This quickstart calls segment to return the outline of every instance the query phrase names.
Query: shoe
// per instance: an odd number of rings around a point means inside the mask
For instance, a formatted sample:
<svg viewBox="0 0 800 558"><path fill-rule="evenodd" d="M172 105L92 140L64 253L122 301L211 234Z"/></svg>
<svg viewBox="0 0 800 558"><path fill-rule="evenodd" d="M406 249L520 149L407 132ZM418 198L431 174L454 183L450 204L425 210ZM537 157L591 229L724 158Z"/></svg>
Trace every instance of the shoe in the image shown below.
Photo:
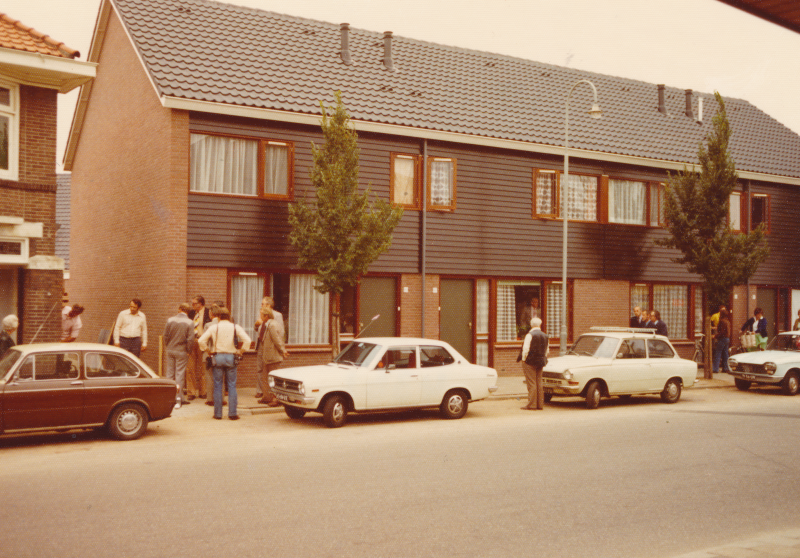
<svg viewBox="0 0 800 558"><path fill-rule="evenodd" d="M223 418L220 416L214 416L212 417L216 420L220 420Z"/></svg>
<svg viewBox="0 0 800 558"><path fill-rule="evenodd" d="M223 401L222 405L224 406L227 405L227 401Z"/></svg>
<svg viewBox="0 0 800 558"><path fill-rule="evenodd" d="M209 406L213 406L215 402L208 400L204 403Z"/></svg>
<svg viewBox="0 0 800 558"><path fill-rule="evenodd" d="M190 401L195 399L196 397L195 395L191 395L191 394L187 396L187 399L190 400Z"/></svg>
<svg viewBox="0 0 800 558"><path fill-rule="evenodd" d="M266 404L270 407L279 407L280 405L280 404L277 400L273 400L269 402Z"/></svg>
<svg viewBox="0 0 800 558"><path fill-rule="evenodd" d="M525 406L524 406L519 409L523 410L536 410L536 409Z"/></svg>
<svg viewBox="0 0 800 558"><path fill-rule="evenodd" d="M270 403L266 400L262 398L257 400L257 403L262 404L267 404Z"/></svg>
<svg viewBox="0 0 800 558"><path fill-rule="evenodd" d="M227 417L231 420L239 420L240 418L240 416L236 415L232 416Z"/></svg>
<svg viewBox="0 0 800 558"><path fill-rule="evenodd" d="M200 396L199 394L199 398L204 399L208 398L207 397L205 394L201 394Z"/></svg>
<svg viewBox="0 0 800 558"><path fill-rule="evenodd" d="M256 392L255 397L256 399L260 399L263 398L263 393L259 393L261 392L257 393Z"/></svg>
<svg viewBox="0 0 800 558"><path fill-rule="evenodd" d="M187 400L182 400L181 403L181 405L189 405L191 402Z"/></svg>

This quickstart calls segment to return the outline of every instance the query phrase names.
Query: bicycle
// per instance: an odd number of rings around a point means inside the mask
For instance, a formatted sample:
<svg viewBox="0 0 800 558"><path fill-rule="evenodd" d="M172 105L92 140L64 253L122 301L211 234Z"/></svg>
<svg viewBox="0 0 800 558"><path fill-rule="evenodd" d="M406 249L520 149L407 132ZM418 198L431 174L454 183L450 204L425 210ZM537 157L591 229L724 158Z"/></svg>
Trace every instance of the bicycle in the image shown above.
<svg viewBox="0 0 800 558"><path fill-rule="evenodd" d="M699 366L703 366L705 362L705 346L704 342L705 338L705 335L701 333L699 337L695 339L695 351L692 360L696 362Z"/></svg>

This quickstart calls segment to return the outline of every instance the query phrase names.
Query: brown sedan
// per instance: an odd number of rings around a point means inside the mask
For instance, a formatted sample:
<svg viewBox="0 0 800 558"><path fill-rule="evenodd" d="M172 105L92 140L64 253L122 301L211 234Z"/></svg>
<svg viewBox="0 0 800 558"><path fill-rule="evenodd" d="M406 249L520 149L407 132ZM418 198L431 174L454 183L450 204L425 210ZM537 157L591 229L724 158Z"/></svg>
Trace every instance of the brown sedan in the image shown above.
<svg viewBox="0 0 800 558"><path fill-rule="evenodd" d="M140 360L128 352L113 346L89 343L55 343L50 344L19 345L10 349L0 361L0 433L43 430L105 427L113 437L123 440L136 439L144 433L149 422L169 418L176 403L177 385L173 380L161 378Z"/></svg>

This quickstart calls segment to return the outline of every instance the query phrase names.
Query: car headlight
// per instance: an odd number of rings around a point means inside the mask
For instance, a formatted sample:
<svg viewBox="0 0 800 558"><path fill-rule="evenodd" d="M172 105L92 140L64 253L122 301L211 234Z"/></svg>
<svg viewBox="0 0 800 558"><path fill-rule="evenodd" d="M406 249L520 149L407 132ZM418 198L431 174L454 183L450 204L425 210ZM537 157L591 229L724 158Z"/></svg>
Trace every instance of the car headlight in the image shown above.
<svg viewBox="0 0 800 558"><path fill-rule="evenodd" d="M298 386L298 391L301 395L305 395L305 387L303 383L301 381Z"/></svg>
<svg viewBox="0 0 800 558"><path fill-rule="evenodd" d="M268 375L268 385L271 387L269 388L274 388L275 386L275 381L274 377L270 375L269 377Z"/></svg>
<svg viewBox="0 0 800 558"><path fill-rule="evenodd" d="M728 365L729 369L736 372L738 364L737 361L731 358L730 360L729 358Z"/></svg>
<svg viewBox="0 0 800 558"><path fill-rule="evenodd" d="M771 362L766 362L764 365L764 369L766 373L770 374L774 374L775 373L777 369L777 365L775 363Z"/></svg>
<svg viewBox="0 0 800 558"><path fill-rule="evenodd" d="M569 370L565 370L562 374L563 378L566 380L570 380L573 378L573 374Z"/></svg>

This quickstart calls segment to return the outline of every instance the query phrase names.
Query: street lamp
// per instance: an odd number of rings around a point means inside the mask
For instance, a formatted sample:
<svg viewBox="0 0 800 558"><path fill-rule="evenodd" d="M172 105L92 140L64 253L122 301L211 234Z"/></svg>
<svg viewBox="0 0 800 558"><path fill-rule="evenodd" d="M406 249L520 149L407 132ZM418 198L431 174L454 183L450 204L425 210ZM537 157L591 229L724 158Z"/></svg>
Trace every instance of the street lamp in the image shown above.
<svg viewBox="0 0 800 558"><path fill-rule="evenodd" d="M561 188L562 201L561 206L561 211L563 222L562 261L562 291L560 337L560 355L565 355L567 351L567 251L568 229L568 215L567 208L569 185L569 104L573 91L582 83L588 84L592 88L594 95L594 101L588 113L594 120L602 117L602 112L597 101L597 90L594 84L588 80L579 80L573 85L568 94L565 107L565 140L564 163L564 173Z"/></svg>

